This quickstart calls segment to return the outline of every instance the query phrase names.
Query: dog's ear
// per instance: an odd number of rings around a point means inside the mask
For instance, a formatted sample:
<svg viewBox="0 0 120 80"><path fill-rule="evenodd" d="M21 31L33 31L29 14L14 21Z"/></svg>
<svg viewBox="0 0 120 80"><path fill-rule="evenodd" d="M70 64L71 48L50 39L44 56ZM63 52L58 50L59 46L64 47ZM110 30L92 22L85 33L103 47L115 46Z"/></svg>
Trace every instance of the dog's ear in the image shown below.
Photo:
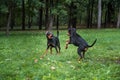
<svg viewBox="0 0 120 80"><path fill-rule="evenodd" d="M74 28L69 28L68 31L70 34L70 36L72 36L76 34L76 29Z"/></svg>
<svg viewBox="0 0 120 80"><path fill-rule="evenodd" d="M51 34L50 33L49 31L46 31L45 34L47 38L49 38L47 37Z"/></svg>
<svg viewBox="0 0 120 80"><path fill-rule="evenodd" d="M48 31L47 30L45 34L48 35L52 34L52 33Z"/></svg>
<svg viewBox="0 0 120 80"><path fill-rule="evenodd" d="M46 30L45 35L47 35L49 31L47 31Z"/></svg>
<svg viewBox="0 0 120 80"><path fill-rule="evenodd" d="M53 37L53 33L48 31L46 31L45 35L46 33L46 37L47 36L51 34Z"/></svg>

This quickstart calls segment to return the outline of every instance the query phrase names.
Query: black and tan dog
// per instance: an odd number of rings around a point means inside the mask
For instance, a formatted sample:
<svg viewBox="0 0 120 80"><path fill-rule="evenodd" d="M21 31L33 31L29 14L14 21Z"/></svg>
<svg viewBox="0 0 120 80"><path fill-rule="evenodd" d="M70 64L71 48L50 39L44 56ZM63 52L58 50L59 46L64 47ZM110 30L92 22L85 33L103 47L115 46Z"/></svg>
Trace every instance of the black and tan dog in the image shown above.
<svg viewBox="0 0 120 80"><path fill-rule="evenodd" d="M40 57L43 58L47 54L49 48L50 48L50 52L52 54L52 49L54 47L56 49L56 51L59 54L60 53L60 49L62 49L60 48L60 42L57 34L57 37L52 34L51 32L48 31L46 32L46 38L47 38L47 47L45 53ZM58 33L57 33L58 34Z"/></svg>
<svg viewBox="0 0 120 80"><path fill-rule="evenodd" d="M74 28L69 28L68 31L69 40L66 41L66 48L65 46L66 50L68 48L68 44L72 44L78 47L77 52L80 57L79 60L83 58L84 58L85 53L89 47L91 47L95 44L97 39L91 44L93 45L88 45L88 44L77 32L76 34L76 29Z"/></svg>

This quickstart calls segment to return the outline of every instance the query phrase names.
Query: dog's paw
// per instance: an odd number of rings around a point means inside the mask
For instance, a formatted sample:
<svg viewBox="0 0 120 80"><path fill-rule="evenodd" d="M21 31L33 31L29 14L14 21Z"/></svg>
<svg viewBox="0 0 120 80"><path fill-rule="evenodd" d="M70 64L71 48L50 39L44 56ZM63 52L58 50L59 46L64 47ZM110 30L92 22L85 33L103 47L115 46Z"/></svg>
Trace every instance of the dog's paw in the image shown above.
<svg viewBox="0 0 120 80"><path fill-rule="evenodd" d="M44 58L40 57L40 61L41 60Z"/></svg>
<svg viewBox="0 0 120 80"><path fill-rule="evenodd" d="M65 50L66 49L69 47L65 46Z"/></svg>
<svg viewBox="0 0 120 80"><path fill-rule="evenodd" d="M81 63L81 61L78 61L78 63Z"/></svg>
<svg viewBox="0 0 120 80"><path fill-rule="evenodd" d="M42 56L41 55L40 60L44 58L44 56Z"/></svg>

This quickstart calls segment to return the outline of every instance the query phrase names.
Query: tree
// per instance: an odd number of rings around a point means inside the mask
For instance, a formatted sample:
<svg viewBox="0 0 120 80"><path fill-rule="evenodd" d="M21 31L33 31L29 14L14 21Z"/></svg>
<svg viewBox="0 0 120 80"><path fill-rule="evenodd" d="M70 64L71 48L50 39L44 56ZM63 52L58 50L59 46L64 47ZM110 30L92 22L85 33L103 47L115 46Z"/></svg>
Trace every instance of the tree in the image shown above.
<svg viewBox="0 0 120 80"><path fill-rule="evenodd" d="M25 3L24 2L26 1L22 0L22 30L25 30Z"/></svg>
<svg viewBox="0 0 120 80"><path fill-rule="evenodd" d="M52 0L50 0L50 5L51 3L50 8L50 13L49 17L50 15L49 20L50 20L49 23L49 29L52 29L53 25L54 18L55 16L52 11L52 10L54 7L54 1Z"/></svg>
<svg viewBox="0 0 120 80"><path fill-rule="evenodd" d="M57 33L57 37L59 34L59 14L57 13L56 25ZM56 3L58 7L58 2L60 1L56 0Z"/></svg>
<svg viewBox="0 0 120 80"><path fill-rule="evenodd" d="M11 13L12 11L11 16L11 21L10 26L12 31L13 29L13 28L15 25L15 10L16 2L14 1L12 1L11 5L12 3L12 5L11 9L12 7L11 11L12 9Z"/></svg>
<svg viewBox="0 0 120 80"><path fill-rule="evenodd" d="M87 21L87 28L92 28L92 24L93 16L93 10L94 4L94 0L89 0L88 9L87 16L88 14Z"/></svg>
<svg viewBox="0 0 120 80"><path fill-rule="evenodd" d="M16 25L18 30L19 28L17 27L21 26L23 31L25 28L25 24L29 24L27 26L32 29L32 26L34 26L37 24L39 27L39 29L42 29L43 26L45 26L45 29L51 29L55 24L56 26L56 30L59 25L67 26L65 25L68 24L68 27L73 27L86 28L92 28L92 26L97 25L98 28L100 28L104 25L103 24L105 25L104 29L106 27L110 28L112 24L112 28L113 27L119 26L119 16L116 14L120 13L118 10L120 2L120 0L99 0L101 1L95 0L8 0L1 0L0 3L0 16L1 14L0 23L1 29L5 30L4 29L5 26L6 32L8 31L6 30L13 29ZM100 1L103 3L100 3L102 10L100 8L96 8L96 7ZM6 27L6 22L8 27L9 25L9 28ZM11 7L10 9L10 5L11 3ZM98 14L95 13L99 12L98 13ZM8 9L9 7L9 11ZM21 25L22 23L22 27ZM87 27L86 26L87 24Z"/></svg>
<svg viewBox="0 0 120 80"><path fill-rule="evenodd" d="M42 28L43 16L43 5L42 7L43 3L43 0L41 0L41 5L39 9L39 24L38 22L39 26L40 31Z"/></svg>
<svg viewBox="0 0 120 80"><path fill-rule="evenodd" d="M49 5L48 7L49 1L50 0L45 0L45 29L47 29L48 25L47 27L48 23L47 25L48 21L48 19L49 11L48 13L49 9Z"/></svg>
<svg viewBox="0 0 120 80"><path fill-rule="evenodd" d="M52 10L54 6L53 0L50 0L49 6L50 4L50 6L48 15L47 20L46 30L51 30L53 25L54 17L54 13L53 15ZM48 4L47 3L47 5L48 5ZM48 6L47 7L48 9Z"/></svg>
<svg viewBox="0 0 120 80"><path fill-rule="evenodd" d="M28 0L28 28L31 28L32 21L31 12L31 7L32 1L30 0Z"/></svg>
<svg viewBox="0 0 120 80"><path fill-rule="evenodd" d="M118 16L117 27L118 28L120 28L120 7L119 9Z"/></svg>
<svg viewBox="0 0 120 80"><path fill-rule="evenodd" d="M91 20L90 22L91 16L90 17L91 14L91 10L90 12L91 7L90 9L91 1L92 0L88 0L89 2L88 1L87 12L87 28L90 28L90 24Z"/></svg>
<svg viewBox="0 0 120 80"><path fill-rule="evenodd" d="M98 0L98 29L102 28L101 27L101 11L102 13L101 8L101 0Z"/></svg>
<svg viewBox="0 0 120 80"><path fill-rule="evenodd" d="M9 35L9 31L11 22L11 18L12 12L11 7L9 7L8 19L7 23L6 32L7 37Z"/></svg>
<svg viewBox="0 0 120 80"><path fill-rule="evenodd" d="M12 0L8 2L8 18L6 30L6 35L8 36L9 35L9 31L11 22L12 12Z"/></svg>
<svg viewBox="0 0 120 80"><path fill-rule="evenodd" d="M76 3L78 2L72 1L70 3L66 3L66 7L68 8L68 28L71 27L72 27L76 28L77 20L77 8Z"/></svg>

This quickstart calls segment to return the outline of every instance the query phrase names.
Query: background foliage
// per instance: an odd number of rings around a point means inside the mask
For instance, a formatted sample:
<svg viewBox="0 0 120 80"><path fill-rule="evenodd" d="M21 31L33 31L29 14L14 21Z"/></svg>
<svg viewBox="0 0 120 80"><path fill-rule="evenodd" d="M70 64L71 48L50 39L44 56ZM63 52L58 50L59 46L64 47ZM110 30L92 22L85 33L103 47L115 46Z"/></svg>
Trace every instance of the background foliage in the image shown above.
<svg viewBox="0 0 120 80"><path fill-rule="evenodd" d="M74 25L75 23L77 26L77 28L97 28L98 14L98 0L1 0L0 3L0 28L1 30L6 29L7 23L8 25L8 20L10 12L11 12L10 27L11 31L13 29L47 29L48 26L47 25L49 21L52 21L49 19L51 15L52 14L54 18L53 25L52 27L56 26L56 22L58 21L59 23L60 29L68 27L70 23ZM102 0L102 20L101 18L102 24L101 22L102 28L110 28L112 27L116 28L117 23L118 19L118 15L120 12L119 8L120 8L119 3L120 5L120 1L118 0ZM59 17L59 21L55 18L57 18L58 15ZM75 22L73 23L68 21L70 21L71 20ZM21 24L24 24L25 28L21 27L24 26ZM24 8L23 6L24 4ZM23 15L24 13L24 17ZM24 23L25 21L25 25ZM23 19L24 18L26 19Z"/></svg>

